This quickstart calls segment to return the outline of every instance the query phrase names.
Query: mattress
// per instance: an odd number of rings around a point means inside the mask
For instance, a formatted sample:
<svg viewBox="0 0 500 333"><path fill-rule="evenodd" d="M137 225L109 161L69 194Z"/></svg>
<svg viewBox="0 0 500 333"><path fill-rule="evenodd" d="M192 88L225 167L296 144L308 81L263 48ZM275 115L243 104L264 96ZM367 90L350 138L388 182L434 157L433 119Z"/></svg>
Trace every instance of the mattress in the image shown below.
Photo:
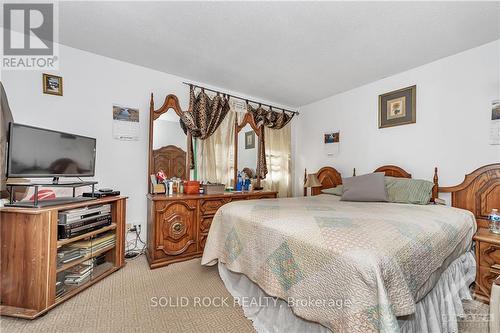
<svg viewBox="0 0 500 333"><path fill-rule="evenodd" d="M220 208L213 219L201 264L212 265L218 261L224 264L230 271L243 274L262 289L267 295L286 300L294 314L306 320L319 323L333 331L367 332L374 331L391 331L398 326L397 317L412 315L418 310L416 304L427 295L451 263L470 249L472 237L475 231L474 217L470 212L446 206L432 205L421 206L404 204L344 202L331 195L269 200L242 201L225 205Z"/></svg>

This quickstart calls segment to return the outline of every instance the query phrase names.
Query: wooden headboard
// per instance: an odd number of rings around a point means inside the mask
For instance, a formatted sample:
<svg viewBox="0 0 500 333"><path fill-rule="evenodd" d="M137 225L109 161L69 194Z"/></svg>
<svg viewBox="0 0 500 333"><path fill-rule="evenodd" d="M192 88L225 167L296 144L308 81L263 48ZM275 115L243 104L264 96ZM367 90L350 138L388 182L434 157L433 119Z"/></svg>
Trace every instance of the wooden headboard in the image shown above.
<svg viewBox="0 0 500 333"><path fill-rule="evenodd" d="M412 178L411 174L407 172L403 169L400 167L393 165L384 165L374 170L374 174L376 172L384 172L385 176L403 178Z"/></svg>
<svg viewBox="0 0 500 333"><path fill-rule="evenodd" d="M500 163L483 166L477 169L471 173L466 175L464 181L458 185L450 187L440 187L439 192L451 193L451 206L469 210L475 215L478 228L488 228L489 224L488 220L488 216L493 208L500 209Z"/></svg>
<svg viewBox="0 0 500 333"><path fill-rule="evenodd" d="M315 187L311 189L311 194L312 196L320 194L322 190L334 187L338 185L342 184L342 179L341 175L335 168L326 166L320 169L316 174L322 186L320 187ZM385 165L377 168L374 172L384 172L386 176L402 178L412 178L411 174L406 171L402 168L394 165ZM438 197L438 184L437 167L434 170L434 177L433 179L434 185L432 193L432 201ZM307 171L305 169L304 179L304 183L307 176ZM356 170L354 167L353 172L353 176L356 176ZM307 194L307 189L304 189L304 196L308 195Z"/></svg>
<svg viewBox="0 0 500 333"><path fill-rule="evenodd" d="M320 194L322 190L335 187L340 184L342 184L342 177L340 173L336 169L332 167L327 166L320 169L316 174L317 177L322 185L321 187L315 187L311 188L311 194L312 196ZM305 170L304 177L304 184L307 177L307 170ZM307 190L308 189L304 188L304 196L308 195L307 194Z"/></svg>
<svg viewBox="0 0 500 333"><path fill-rule="evenodd" d="M176 178L186 179L186 152L182 149L173 145L169 145L153 150L152 155L152 164L154 173L158 172L159 170L163 170L167 178L178 177Z"/></svg>

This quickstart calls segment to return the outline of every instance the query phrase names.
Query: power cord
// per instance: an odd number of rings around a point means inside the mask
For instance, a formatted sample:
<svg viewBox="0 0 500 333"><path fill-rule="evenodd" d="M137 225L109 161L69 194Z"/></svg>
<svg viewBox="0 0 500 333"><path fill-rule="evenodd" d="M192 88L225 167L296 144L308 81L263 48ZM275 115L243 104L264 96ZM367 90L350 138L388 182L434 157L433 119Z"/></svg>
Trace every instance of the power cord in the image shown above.
<svg viewBox="0 0 500 333"><path fill-rule="evenodd" d="M126 232L128 233L135 233L135 238L132 240L128 240L126 244L125 259L129 261L133 260L137 258L141 255L145 253L146 243L142 240L140 235L141 233L141 225L133 225L135 226Z"/></svg>

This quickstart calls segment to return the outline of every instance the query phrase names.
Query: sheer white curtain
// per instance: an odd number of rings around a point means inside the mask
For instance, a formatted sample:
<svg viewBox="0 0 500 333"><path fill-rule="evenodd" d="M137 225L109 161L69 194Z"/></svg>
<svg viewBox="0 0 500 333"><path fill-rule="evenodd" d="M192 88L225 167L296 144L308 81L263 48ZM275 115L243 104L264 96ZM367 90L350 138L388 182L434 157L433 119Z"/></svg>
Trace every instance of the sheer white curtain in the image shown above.
<svg viewBox="0 0 500 333"><path fill-rule="evenodd" d="M266 161L268 169L268 173L262 184L265 190L278 191L279 197L289 197L292 195L291 186L291 123L279 130L266 128L264 128L265 143L266 145Z"/></svg>
<svg viewBox="0 0 500 333"><path fill-rule="evenodd" d="M231 109L219 127L212 136L204 140L197 139L196 156L197 178L199 180L222 183L226 185L226 187L233 186L234 168L234 139L235 119L241 112L241 102L231 99L230 102Z"/></svg>
<svg viewBox="0 0 500 333"><path fill-rule="evenodd" d="M246 111L245 104L238 100L231 99L230 102L231 109L219 127L212 136L204 140L197 139L196 146L196 158L197 180L224 183L226 187L233 186L234 168L234 143L235 130L234 126L236 118L241 122ZM266 144L266 160L268 168L268 173L265 179L261 183L265 190L278 191L280 197L288 197L292 195L291 190L291 125L289 124L279 130L264 127Z"/></svg>

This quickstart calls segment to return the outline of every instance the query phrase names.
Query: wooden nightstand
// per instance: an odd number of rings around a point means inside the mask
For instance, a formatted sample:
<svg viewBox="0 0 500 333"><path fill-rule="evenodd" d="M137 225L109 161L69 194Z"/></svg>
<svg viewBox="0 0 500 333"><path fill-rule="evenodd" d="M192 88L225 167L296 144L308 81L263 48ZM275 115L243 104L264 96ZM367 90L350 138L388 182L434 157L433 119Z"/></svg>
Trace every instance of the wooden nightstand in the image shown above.
<svg viewBox="0 0 500 333"><path fill-rule="evenodd" d="M475 251L477 264L474 296L478 299L486 303L489 303L490 295L493 282L500 276L500 235L493 234L487 229L483 228L479 228L477 232L473 238L476 243L476 247Z"/></svg>

